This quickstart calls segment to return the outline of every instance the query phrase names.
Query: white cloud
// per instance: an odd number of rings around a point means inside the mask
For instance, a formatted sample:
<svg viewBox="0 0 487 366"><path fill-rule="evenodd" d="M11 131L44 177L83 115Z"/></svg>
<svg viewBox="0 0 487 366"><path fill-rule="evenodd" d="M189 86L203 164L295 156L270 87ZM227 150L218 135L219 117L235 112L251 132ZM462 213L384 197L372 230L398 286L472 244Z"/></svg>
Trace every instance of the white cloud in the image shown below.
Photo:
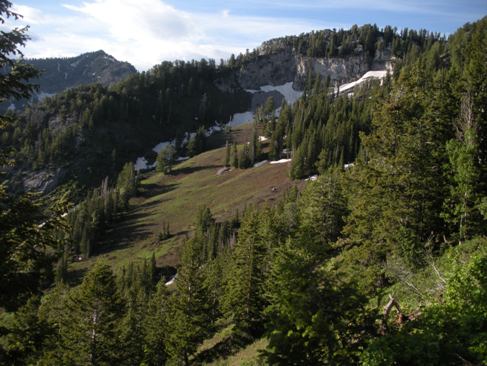
<svg viewBox="0 0 487 366"><path fill-rule="evenodd" d="M63 5L64 16L46 14L38 9L22 5L17 7L19 12L25 15L24 22L32 25L31 32L32 39L26 47L25 54L29 57L43 57L72 56L84 52L102 49L120 60L129 61L140 70L144 70L164 60L211 58L226 58L232 53L244 52L247 48L252 49L267 39L290 34L297 34L314 29L329 27L340 27L344 25L328 23L320 25L303 20L262 17L238 16L225 9L214 13L195 13L180 10L160 0L87 0L77 6L71 5Z"/></svg>
<svg viewBox="0 0 487 366"><path fill-rule="evenodd" d="M38 24L43 22L47 19L45 17L39 9L33 8L29 6L23 5L15 5L11 8L14 12L22 15L22 20L27 23L30 24Z"/></svg>

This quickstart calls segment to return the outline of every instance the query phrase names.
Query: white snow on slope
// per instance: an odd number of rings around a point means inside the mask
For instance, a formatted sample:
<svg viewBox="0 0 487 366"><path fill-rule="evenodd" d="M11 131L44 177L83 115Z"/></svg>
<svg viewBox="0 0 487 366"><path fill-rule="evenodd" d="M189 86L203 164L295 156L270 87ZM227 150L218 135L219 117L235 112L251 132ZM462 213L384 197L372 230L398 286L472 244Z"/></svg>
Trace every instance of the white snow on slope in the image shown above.
<svg viewBox="0 0 487 366"><path fill-rule="evenodd" d="M314 175L307 178L303 180L307 181L316 181L318 179L318 175Z"/></svg>
<svg viewBox="0 0 487 366"><path fill-rule="evenodd" d="M169 286L173 284L175 281L177 277L177 274L173 276L169 281L165 283L165 286Z"/></svg>
<svg viewBox="0 0 487 366"><path fill-rule="evenodd" d="M155 167L155 163L151 164L149 164L145 157L138 157L136 161L134 166L134 170L137 171L143 170L150 169Z"/></svg>
<svg viewBox="0 0 487 366"><path fill-rule="evenodd" d="M164 141L160 143L155 146L154 146L152 150L157 154L165 148L170 144L175 145L175 140L171 140L169 141Z"/></svg>
<svg viewBox="0 0 487 366"><path fill-rule="evenodd" d="M260 87L260 90L255 90L249 89L245 91L250 92L248 93L266 92L276 91L283 95L285 99L288 104L293 104L302 96L303 92L301 91L294 90L292 86L293 82L292 81L281 85L276 86L270 85L265 85Z"/></svg>
<svg viewBox="0 0 487 366"><path fill-rule="evenodd" d="M271 161L270 164L278 164L287 163L291 161L293 159L282 159L275 161Z"/></svg>
<svg viewBox="0 0 487 366"><path fill-rule="evenodd" d="M339 88L339 92L341 93L353 88L354 87L363 83L366 81L373 79L382 79L386 77L388 72L387 70L381 70L379 71L369 71L364 74L361 78L355 81L345 84L340 85Z"/></svg>
<svg viewBox="0 0 487 366"><path fill-rule="evenodd" d="M137 157L134 167L135 171L150 169L155 167L157 163L149 164L145 157ZM151 149L157 154L165 148L170 144L174 146L176 145L176 139L165 141L161 142ZM209 136L213 134L222 130L222 129L215 121L215 125L211 127L205 132L206 136ZM183 145L189 142L190 139L192 138L197 134L194 132L190 133L186 133L182 141ZM188 157L179 157L175 160L179 161L183 161L189 159Z"/></svg>
<svg viewBox="0 0 487 366"><path fill-rule="evenodd" d="M268 163L268 160L265 160L258 162L253 165L254 168L257 168L264 165Z"/></svg>
<svg viewBox="0 0 487 366"><path fill-rule="evenodd" d="M55 95L55 93L39 92L41 93L37 93L36 96L38 100L38 101L42 101L44 99L48 97L51 97Z"/></svg>
<svg viewBox="0 0 487 366"><path fill-rule="evenodd" d="M238 126L244 123L252 121L254 116L254 113L250 111L246 111L248 112L239 113L235 113L232 117L232 118L228 123L229 126L234 127Z"/></svg>

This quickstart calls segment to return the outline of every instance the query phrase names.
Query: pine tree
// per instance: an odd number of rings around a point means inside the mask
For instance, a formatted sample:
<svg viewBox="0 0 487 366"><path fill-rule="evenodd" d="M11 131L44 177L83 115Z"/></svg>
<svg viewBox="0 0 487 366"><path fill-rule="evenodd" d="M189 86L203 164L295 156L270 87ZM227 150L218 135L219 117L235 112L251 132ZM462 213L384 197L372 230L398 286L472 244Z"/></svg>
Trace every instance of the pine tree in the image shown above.
<svg viewBox="0 0 487 366"><path fill-rule="evenodd" d="M237 146L234 142L234 144L232 144L231 162L231 166L235 168L237 168L239 167L238 154Z"/></svg>
<svg viewBox="0 0 487 366"><path fill-rule="evenodd" d="M307 250L313 252L318 258L326 256L332 245L338 238L344 226L344 219L347 214L346 201L342 191L340 180L337 172L330 172L320 177L316 182L308 184L300 199L299 204L300 231L303 237L302 240L308 243Z"/></svg>
<svg viewBox="0 0 487 366"><path fill-rule="evenodd" d="M127 296L127 304L125 316L117 321L118 330L121 348L120 350L121 354L117 355L120 360L120 365L137 365L141 364L144 357L144 325L146 313L146 300L147 296L141 288L133 288L128 291Z"/></svg>
<svg viewBox="0 0 487 366"><path fill-rule="evenodd" d="M226 316L232 320L235 325L235 331L237 335L246 337L259 335L262 330L262 313L265 303L263 296L263 290L266 249L260 237L259 228L260 217L254 209L250 209L246 211L239 232L239 236L232 255L232 263L229 268L230 273L226 276L229 280L225 291L224 300L224 307Z"/></svg>
<svg viewBox="0 0 487 366"><path fill-rule="evenodd" d="M254 123L252 131L252 134L250 142L249 151L249 155L250 165L253 166L253 165L260 157L260 144L256 124Z"/></svg>
<svg viewBox="0 0 487 366"><path fill-rule="evenodd" d="M342 282L340 284L331 272L327 272L320 268L319 257L306 250L307 243L290 240L283 246L278 249L273 261L267 287L266 296L269 303L265 310L268 331L269 345L264 353L269 364L319 365L340 364L356 364L355 358L364 343L363 329L367 327L366 299L358 294L355 289Z"/></svg>
<svg viewBox="0 0 487 366"><path fill-rule="evenodd" d="M4 185L5 166L15 164L9 157L10 152L1 145L0 153L0 198L0 306L8 310L13 309L25 303L30 296L38 292L52 281L52 262L56 259L53 255L60 246L57 240L56 223L60 230L64 229L61 220L49 220L41 206L34 195L28 194L15 196L9 192L15 189ZM12 5L10 1L0 0L0 21L4 26L0 35L0 68L2 72L0 79L0 103L6 102L10 99L29 98L35 89L34 85L28 83L29 79L39 76L39 72L29 65L22 61L22 53L20 49L29 39L27 33L28 27L10 29L11 25L22 16L11 10ZM1 114L0 119L0 132L11 125L14 121L12 117Z"/></svg>
<svg viewBox="0 0 487 366"><path fill-rule="evenodd" d="M162 172L166 174L170 173L175 162L176 156L176 150L172 144L169 144L163 149L159 152L156 161L156 169L158 172Z"/></svg>
<svg viewBox="0 0 487 366"><path fill-rule="evenodd" d="M65 313L59 323L59 332L61 336L60 347L60 356L63 362L74 364L85 364L94 365L119 363L122 353L122 349L119 340L119 324L124 312L124 306L117 289L115 278L109 266L97 263L84 278L80 286L71 290L64 305Z"/></svg>
<svg viewBox="0 0 487 366"><path fill-rule="evenodd" d="M205 127L200 127L197 131L194 137L189 140L187 148L189 157L192 157L204 151L206 147L206 132L204 128Z"/></svg>
<svg viewBox="0 0 487 366"><path fill-rule="evenodd" d="M2 331L2 344L0 350L0 359L3 364L7 365L19 365L36 364L48 347L46 346L48 339L55 338L55 329L46 320L39 317L40 297L31 297L22 307L17 310L13 316L13 320Z"/></svg>
<svg viewBox="0 0 487 366"><path fill-rule="evenodd" d="M449 141L447 145L447 150L453 175L453 185L451 189L453 208L452 221L457 225L459 238L461 242L471 237L476 231L476 225L481 222L481 218L476 206L478 204L477 189L479 185L480 173L480 169L477 165L479 158L478 129L475 124L472 114L472 105L468 96L463 99L460 120L457 127L457 139Z"/></svg>
<svg viewBox="0 0 487 366"><path fill-rule="evenodd" d="M148 303L147 314L144 321L144 363L150 366L162 366L166 364L168 356L166 345L166 339L168 336L168 316L171 316L167 312L168 293L164 281L162 280L156 285L156 290Z"/></svg>
<svg viewBox="0 0 487 366"><path fill-rule="evenodd" d="M229 143L227 139L225 147L225 156L224 165L225 167L229 167L231 162L231 148Z"/></svg>
<svg viewBox="0 0 487 366"><path fill-rule="evenodd" d="M211 326L208 315L208 301L206 297L206 290L204 287L200 256L195 247L193 240L189 240L185 245L181 260L181 264L176 283L176 291L169 299L167 315L168 329L167 333L168 335L166 344L168 352L174 361L181 364L189 365L189 357L196 351L197 347L203 340L208 330Z"/></svg>

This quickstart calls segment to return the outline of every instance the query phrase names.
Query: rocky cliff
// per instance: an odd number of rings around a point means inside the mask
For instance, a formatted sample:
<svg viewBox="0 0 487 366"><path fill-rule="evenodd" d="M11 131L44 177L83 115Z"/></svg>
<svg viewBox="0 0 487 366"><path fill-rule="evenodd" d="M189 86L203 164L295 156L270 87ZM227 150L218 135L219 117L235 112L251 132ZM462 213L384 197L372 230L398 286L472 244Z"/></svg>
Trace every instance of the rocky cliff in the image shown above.
<svg viewBox="0 0 487 366"><path fill-rule="evenodd" d="M264 42L227 80L218 80L217 87L227 89L240 87L253 94L251 106L253 111L271 95L274 99L276 105L280 105L283 99L290 101L283 89L286 84L292 85L292 89L288 89L288 93L304 91L306 81L309 76L315 77L319 75L323 78L329 77L332 85L337 86L357 80L370 70L382 70L392 72L394 60L390 47L375 51L375 55L371 57L361 44L356 44L353 50L348 55L329 57L317 57L309 56L298 50L289 43L279 39Z"/></svg>

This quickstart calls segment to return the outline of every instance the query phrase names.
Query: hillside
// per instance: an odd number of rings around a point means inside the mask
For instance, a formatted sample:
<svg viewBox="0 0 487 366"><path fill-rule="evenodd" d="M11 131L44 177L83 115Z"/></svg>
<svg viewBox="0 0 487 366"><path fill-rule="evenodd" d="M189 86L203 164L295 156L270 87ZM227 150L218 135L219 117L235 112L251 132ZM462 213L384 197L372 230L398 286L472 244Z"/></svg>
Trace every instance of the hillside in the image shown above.
<svg viewBox="0 0 487 366"><path fill-rule="evenodd" d="M306 33L271 40L256 49L217 63L213 60L165 62L110 86L92 84L70 89L28 108L19 115L9 112L0 119L0 365L115 365L174 366L221 365L486 366L487 354L487 74L487 19L463 25L447 39L437 33L371 25ZM12 60L4 48L16 50L27 38L24 29L0 33L0 65L5 59L2 96L29 95L32 89L24 81L32 70ZM9 2L0 0L0 19L12 17Z"/></svg>
<svg viewBox="0 0 487 366"><path fill-rule="evenodd" d="M73 57L57 58L35 59L25 59L24 61L39 70L41 74L38 78L30 80L31 83L40 86L29 101L24 100L7 102L3 103L3 107L7 107L10 109L21 109L25 106L27 102L34 103L42 100L47 97L53 96L68 89L83 85L98 83L107 86L114 84L137 72L135 68L129 63L116 60L116 59L101 50L99 51L86 53Z"/></svg>
<svg viewBox="0 0 487 366"><path fill-rule="evenodd" d="M96 186L107 176L113 179L126 162L135 160L161 141L178 138L203 126L207 128L215 123L235 125L254 116L259 119L260 110L272 96L271 110L278 110L285 100L289 105L297 102L302 95L325 89L324 93L333 92L341 85L359 80L370 70L375 70L380 77L408 62L408 56L444 44L444 39L437 35L423 31L394 32L390 26L380 29L376 26L365 25L347 30L327 30L271 40L251 52L232 57L218 66L214 60L164 62L143 73L137 74L108 88L101 86L79 87L57 95L35 106L21 114L19 123L2 134L2 143L17 151L12 157L22 163L14 172L13 180L19 189L48 192L70 181L79 184L83 189ZM81 67L85 58L95 57L94 66L113 60L100 51L77 60L59 62L64 68ZM32 175L44 178L32 184ZM99 76L99 69L90 71ZM339 150L329 153L339 155ZM71 75L67 70L62 75Z"/></svg>
<svg viewBox="0 0 487 366"><path fill-rule="evenodd" d="M93 263L101 258L106 260L116 268L131 262L150 258L154 252L158 265L171 266L178 265L180 260L179 254L180 248L185 239L193 235L196 213L200 207L208 207L218 221L231 219L238 212L242 213L246 207L254 205L272 205L292 186L300 183L291 181L289 177L289 163L279 164L266 164L257 168L245 169L234 169L218 176L217 172L222 167L225 156L225 148L218 148L203 153L176 165L169 175L154 172L144 174L139 187L137 196L130 200L131 208L127 215L114 225L97 245L101 249L93 257L73 264L70 268L74 272L91 267ZM248 140L250 127L247 123L232 131L233 139L239 143L244 143ZM163 232L165 223L170 225L171 238L160 241L157 236Z"/></svg>

